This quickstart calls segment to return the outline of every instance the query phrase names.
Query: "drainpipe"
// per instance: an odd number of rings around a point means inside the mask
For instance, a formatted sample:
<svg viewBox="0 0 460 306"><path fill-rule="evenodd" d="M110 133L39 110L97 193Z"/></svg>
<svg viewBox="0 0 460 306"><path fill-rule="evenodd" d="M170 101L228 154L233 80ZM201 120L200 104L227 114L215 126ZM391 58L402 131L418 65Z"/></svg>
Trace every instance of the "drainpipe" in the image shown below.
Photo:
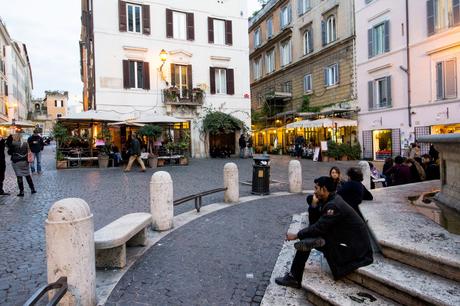
<svg viewBox="0 0 460 306"><path fill-rule="evenodd" d="M412 127L411 108L411 92L410 71L410 60L409 39L409 4L409 0L406 0L406 53L406 59L407 61L406 66L407 72L406 70L407 76L408 104L407 109L408 107L408 123L409 127Z"/></svg>

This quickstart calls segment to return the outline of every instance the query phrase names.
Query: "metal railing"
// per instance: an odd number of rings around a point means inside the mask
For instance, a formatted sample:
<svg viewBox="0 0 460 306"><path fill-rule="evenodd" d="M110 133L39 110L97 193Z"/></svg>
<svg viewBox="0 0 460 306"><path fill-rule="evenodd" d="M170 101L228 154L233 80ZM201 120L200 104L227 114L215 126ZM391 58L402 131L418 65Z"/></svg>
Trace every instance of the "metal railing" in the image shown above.
<svg viewBox="0 0 460 306"><path fill-rule="evenodd" d="M192 200L196 201L195 202L195 207L198 213L200 210L202 206L202 197L208 195L220 192L225 191L227 190L226 186L225 188L219 188L210 190L195 194L184 197L173 201L173 205L176 206Z"/></svg>
<svg viewBox="0 0 460 306"><path fill-rule="evenodd" d="M37 304L37 303L48 291L58 289L58 290L51 299L46 306L54 306L58 304L67 291L68 287L67 281L67 277L60 277L56 282L49 284L45 285L37 290L24 304L23 306L32 306Z"/></svg>

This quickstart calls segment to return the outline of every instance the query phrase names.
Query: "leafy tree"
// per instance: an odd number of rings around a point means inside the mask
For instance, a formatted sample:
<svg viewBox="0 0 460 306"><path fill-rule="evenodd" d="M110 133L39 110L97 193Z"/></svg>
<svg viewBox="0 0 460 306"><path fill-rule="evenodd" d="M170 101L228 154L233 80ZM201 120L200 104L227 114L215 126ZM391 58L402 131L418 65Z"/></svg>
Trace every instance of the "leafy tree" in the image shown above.
<svg viewBox="0 0 460 306"><path fill-rule="evenodd" d="M244 123L240 120L228 114L222 112L216 111L211 111L206 114L203 120L203 132L208 133L212 135L223 134L228 134L240 129L244 128Z"/></svg>
<svg viewBox="0 0 460 306"><path fill-rule="evenodd" d="M146 136L148 140L147 150L148 150L150 154L153 154L153 143L156 139L157 137L161 135L162 131L162 129L159 125L148 124L141 127L138 132L141 136Z"/></svg>

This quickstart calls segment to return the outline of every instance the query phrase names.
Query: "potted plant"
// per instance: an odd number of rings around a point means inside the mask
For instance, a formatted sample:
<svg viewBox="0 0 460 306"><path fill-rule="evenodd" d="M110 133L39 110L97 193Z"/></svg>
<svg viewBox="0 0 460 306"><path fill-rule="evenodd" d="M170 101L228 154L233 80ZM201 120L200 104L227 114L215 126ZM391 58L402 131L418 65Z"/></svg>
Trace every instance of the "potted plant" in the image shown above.
<svg viewBox="0 0 460 306"><path fill-rule="evenodd" d="M68 168L68 163L64 156L62 152L58 150L56 150L56 169L64 169Z"/></svg>
<svg viewBox="0 0 460 306"><path fill-rule="evenodd" d="M56 168L59 169L67 168L67 160L65 160L65 158L63 154L59 149L61 144L62 144L67 141L69 137L67 129L59 123L56 123L53 128L52 134L54 138L56 141Z"/></svg>
<svg viewBox="0 0 460 306"><path fill-rule="evenodd" d="M181 139L177 145L177 149L178 149L181 156L179 162L182 165L188 165L188 157L187 155L190 144L190 135L188 132L184 132L184 133Z"/></svg>
<svg viewBox="0 0 460 306"><path fill-rule="evenodd" d="M164 94L164 96L167 101L170 101L174 102L178 99L180 95L179 88L175 87L175 85L163 90Z"/></svg>
<svg viewBox="0 0 460 306"><path fill-rule="evenodd" d="M203 100L205 93L201 88L194 88L192 89L192 93L193 101L195 101L201 103Z"/></svg>
<svg viewBox="0 0 460 306"><path fill-rule="evenodd" d="M158 157L156 153L155 155L154 148L154 143L159 136L160 136L162 132L162 128L161 127L156 125L149 124L144 126L139 129L139 135L147 137L147 152L149 153L148 158L148 163L151 168L156 168L158 163Z"/></svg>
<svg viewBox="0 0 460 306"><path fill-rule="evenodd" d="M99 168L107 168L109 163L109 159L111 148L111 140L112 138L111 133L107 126L105 126L105 124L99 134L98 132L97 139L104 144L97 146L99 148L98 161Z"/></svg>

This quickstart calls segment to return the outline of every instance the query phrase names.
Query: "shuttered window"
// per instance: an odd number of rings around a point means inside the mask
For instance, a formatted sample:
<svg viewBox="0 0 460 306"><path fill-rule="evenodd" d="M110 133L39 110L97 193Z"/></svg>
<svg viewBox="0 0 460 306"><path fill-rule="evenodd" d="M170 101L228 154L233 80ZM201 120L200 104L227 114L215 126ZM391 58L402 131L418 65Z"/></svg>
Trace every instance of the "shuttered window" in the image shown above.
<svg viewBox="0 0 460 306"><path fill-rule="evenodd" d="M169 38L193 40L195 39L194 22L194 14L166 9L166 36Z"/></svg>
<svg viewBox="0 0 460 306"><path fill-rule="evenodd" d="M312 31L313 30L309 29L304 32L303 41L304 48L303 53L305 55L311 53L313 50L313 38Z"/></svg>
<svg viewBox="0 0 460 306"><path fill-rule="evenodd" d="M175 12L174 10L173 15L173 38L178 39L186 39L186 14L181 12Z"/></svg>
<svg viewBox="0 0 460 306"><path fill-rule="evenodd" d="M329 66L324 69L324 83L326 87L333 86L339 83L339 66L338 64L334 64Z"/></svg>
<svg viewBox="0 0 460 306"><path fill-rule="evenodd" d="M149 5L138 5L130 3L123 1L119 1L118 7L119 15L119 30L122 32L141 33L149 36L151 32L150 27L150 9Z"/></svg>
<svg viewBox="0 0 460 306"><path fill-rule="evenodd" d="M256 48L260 46L262 42L261 37L261 32L260 28L257 28L254 32L254 47Z"/></svg>
<svg viewBox="0 0 460 306"><path fill-rule="evenodd" d="M233 43L232 25L232 21L228 20L217 19L208 17L208 42L211 43L223 45L232 45Z"/></svg>
<svg viewBox="0 0 460 306"><path fill-rule="evenodd" d="M273 35L273 18L271 17L269 17L266 22L267 34L267 39L270 39Z"/></svg>
<svg viewBox="0 0 460 306"><path fill-rule="evenodd" d="M150 89L149 64L148 62L135 61L127 60L123 60L123 86L125 89L134 88L146 89Z"/></svg>
<svg viewBox="0 0 460 306"><path fill-rule="evenodd" d="M282 67L289 64L292 60L291 41L290 39L281 43L280 48L281 65Z"/></svg>
<svg viewBox="0 0 460 306"><path fill-rule="evenodd" d="M375 26L368 30L368 57L370 58L383 53L390 51L390 35L389 20L379 24Z"/></svg>
<svg viewBox="0 0 460 306"><path fill-rule="evenodd" d="M298 15L300 16L307 12L307 11L311 9L311 5L310 0L298 0Z"/></svg>
<svg viewBox="0 0 460 306"><path fill-rule="evenodd" d="M127 30L128 32L141 33L142 25L141 13L142 11L142 6L139 5L127 4Z"/></svg>
<svg viewBox="0 0 460 306"><path fill-rule="evenodd" d="M391 107L392 103L391 104L392 99L391 92L391 76L376 79L368 82L368 102L369 110L373 110L375 109Z"/></svg>
<svg viewBox="0 0 460 306"><path fill-rule="evenodd" d="M189 98L190 91L193 87L192 76L192 65L185 65L171 64L171 85L179 89L179 98L184 99Z"/></svg>
<svg viewBox="0 0 460 306"><path fill-rule="evenodd" d="M214 43L217 44L224 45L225 43L225 21L223 20L214 19L213 21L214 35Z"/></svg>
<svg viewBox="0 0 460 306"><path fill-rule="evenodd" d="M460 0L426 0L427 22L427 32L429 36L434 34L438 31L449 27L458 26L460 23Z"/></svg>
<svg viewBox="0 0 460 306"><path fill-rule="evenodd" d="M235 90L234 87L234 70L232 69L222 68L210 67L210 90L211 94L224 94L233 95Z"/></svg>
<svg viewBox="0 0 460 306"><path fill-rule="evenodd" d="M253 66L253 70L254 80L257 80L261 78L262 74L262 61L261 57L258 57L258 58L254 60Z"/></svg>
<svg viewBox="0 0 460 306"><path fill-rule="evenodd" d="M457 91L456 68L456 61L457 60L453 59L448 60L436 63L436 96L437 100L441 100L445 99L456 98L457 96Z"/></svg>
<svg viewBox="0 0 460 306"><path fill-rule="evenodd" d="M290 3L281 8L280 13L280 26L281 30L285 28L291 23L292 19L291 5Z"/></svg>
<svg viewBox="0 0 460 306"><path fill-rule="evenodd" d="M306 74L304 77L303 82L304 92L306 93L310 93L312 90L312 75L310 74Z"/></svg>
<svg viewBox="0 0 460 306"><path fill-rule="evenodd" d="M267 74L272 73L275 69L275 51L276 50L272 49L266 53L266 60L265 58L266 66L266 72Z"/></svg>
<svg viewBox="0 0 460 306"><path fill-rule="evenodd" d="M336 19L334 15L332 15L328 17L326 23L326 32L325 43L328 44L336 40Z"/></svg>

